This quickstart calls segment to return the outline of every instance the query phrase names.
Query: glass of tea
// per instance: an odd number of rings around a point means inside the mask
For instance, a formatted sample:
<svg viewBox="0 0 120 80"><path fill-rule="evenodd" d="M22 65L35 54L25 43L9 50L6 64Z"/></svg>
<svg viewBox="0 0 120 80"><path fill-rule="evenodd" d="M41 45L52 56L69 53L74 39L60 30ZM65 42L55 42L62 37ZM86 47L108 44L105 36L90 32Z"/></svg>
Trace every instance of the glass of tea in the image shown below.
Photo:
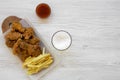
<svg viewBox="0 0 120 80"><path fill-rule="evenodd" d="M43 18L41 19L48 18L49 17L51 13L51 9L49 5L45 3L41 3L37 5L36 9L36 13L38 17Z"/></svg>

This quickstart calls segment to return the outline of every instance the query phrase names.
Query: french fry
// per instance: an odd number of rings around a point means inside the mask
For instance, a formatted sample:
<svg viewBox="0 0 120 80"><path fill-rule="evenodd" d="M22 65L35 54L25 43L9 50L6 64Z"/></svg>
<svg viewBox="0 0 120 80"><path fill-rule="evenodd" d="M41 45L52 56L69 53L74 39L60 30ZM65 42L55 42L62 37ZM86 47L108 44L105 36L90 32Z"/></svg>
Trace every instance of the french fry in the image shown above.
<svg viewBox="0 0 120 80"><path fill-rule="evenodd" d="M45 54L45 50L43 47L43 54L38 56L39 57L28 57L23 64L23 67L26 68L27 68L27 74L31 74L29 75L34 74L40 71L45 68L47 68L52 64L53 60L53 59L49 53Z"/></svg>

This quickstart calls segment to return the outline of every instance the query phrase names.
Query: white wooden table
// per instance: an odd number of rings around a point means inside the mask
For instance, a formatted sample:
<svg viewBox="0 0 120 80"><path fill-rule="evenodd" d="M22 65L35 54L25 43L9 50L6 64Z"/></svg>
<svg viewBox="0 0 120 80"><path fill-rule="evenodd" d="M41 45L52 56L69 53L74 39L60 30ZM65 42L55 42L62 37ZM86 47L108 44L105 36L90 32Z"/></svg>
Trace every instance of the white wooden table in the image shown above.
<svg viewBox="0 0 120 80"><path fill-rule="evenodd" d="M66 51L62 52L63 58L62 56L61 64L59 64L56 68L40 79L41 80L120 80L120 0L0 0L0 25L6 16L15 15L19 17L26 18L30 20L34 26L40 33L44 38L48 44L51 48L51 50L55 50L52 46L50 40L52 36L53 33L59 30L65 30L69 32L72 36L73 40L72 46ZM3 73L2 69L6 68L2 66L5 64L2 62L9 62L10 61L6 61L6 57L4 56L5 57L0 56L0 80L29 80L24 76L18 76L21 74L20 72L16 73L12 73L11 69ZM42 2L47 3L51 6L52 10L52 13L50 17L47 21L42 21L36 16L35 12L35 8L37 4L42 3Z"/></svg>

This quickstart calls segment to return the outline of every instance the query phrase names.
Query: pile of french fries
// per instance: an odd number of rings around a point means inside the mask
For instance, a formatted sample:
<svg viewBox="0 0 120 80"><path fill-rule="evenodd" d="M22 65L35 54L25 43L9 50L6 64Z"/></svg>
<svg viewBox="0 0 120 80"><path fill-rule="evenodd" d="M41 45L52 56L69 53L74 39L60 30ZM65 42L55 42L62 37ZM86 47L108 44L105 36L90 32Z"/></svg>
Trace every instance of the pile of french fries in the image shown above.
<svg viewBox="0 0 120 80"><path fill-rule="evenodd" d="M27 68L27 74L31 74L29 75L37 73L43 69L48 68L50 65L51 64L53 63L53 59L51 55L49 54L51 53L45 53L45 47L43 50L43 53L40 55L36 57L28 57L23 64L23 67L26 68Z"/></svg>

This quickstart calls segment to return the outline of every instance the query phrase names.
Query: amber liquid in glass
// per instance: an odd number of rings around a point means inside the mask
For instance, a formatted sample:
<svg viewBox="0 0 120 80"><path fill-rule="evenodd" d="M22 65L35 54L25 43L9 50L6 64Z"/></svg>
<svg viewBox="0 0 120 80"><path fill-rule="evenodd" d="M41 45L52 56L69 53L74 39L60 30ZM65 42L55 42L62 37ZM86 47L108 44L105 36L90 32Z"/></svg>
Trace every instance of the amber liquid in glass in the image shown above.
<svg viewBox="0 0 120 80"><path fill-rule="evenodd" d="M36 12L37 16L39 16L41 18L48 18L49 17L51 13L51 9L48 4L42 3L40 4L36 7Z"/></svg>

